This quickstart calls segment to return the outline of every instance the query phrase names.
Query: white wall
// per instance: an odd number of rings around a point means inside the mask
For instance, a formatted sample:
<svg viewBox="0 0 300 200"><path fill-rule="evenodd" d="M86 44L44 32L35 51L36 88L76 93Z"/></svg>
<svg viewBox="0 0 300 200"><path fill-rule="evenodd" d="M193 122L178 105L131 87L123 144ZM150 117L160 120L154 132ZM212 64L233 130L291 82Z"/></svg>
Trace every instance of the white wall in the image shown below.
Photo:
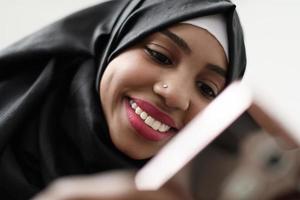
<svg viewBox="0 0 300 200"><path fill-rule="evenodd" d="M104 0L0 0L0 49L1 49L15 41L21 38L62 17L84 7L90 6Z"/></svg>
<svg viewBox="0 0 300 200"><path fill-rule="evenodd" d="M287 127L298 134L300 138L300 71L300 0L236 0L245 31L246 37L246 42L248 58L248 67L246 72L245 81L249 83L256 93L256 98L258 98L261 104Z"/></svg>

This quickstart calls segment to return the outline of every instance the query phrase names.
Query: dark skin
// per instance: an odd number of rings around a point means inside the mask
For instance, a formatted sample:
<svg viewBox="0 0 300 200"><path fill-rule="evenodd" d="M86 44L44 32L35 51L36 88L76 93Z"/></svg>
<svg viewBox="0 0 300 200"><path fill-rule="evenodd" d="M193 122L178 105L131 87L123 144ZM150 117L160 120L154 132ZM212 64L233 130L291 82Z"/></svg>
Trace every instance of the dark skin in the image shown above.
<svg viewBox="0 0 300 200"><path fill-rule="evenodd" d="M225 75L227 68L227 61L223 48L213 36L208 32L201 28L186 24L181 24L172 27L164 31L152 34L144 40L132 47L126 50L112 60L109 64L104 74L100 83L100 93L102 105L109 127L109 132L114 145L121 151L133 159L145 159L153 156L170 140L172 136L154 142L141 137L132 126L129 122L124 107L125 98L138 98L147 101L159 110L169 116L175 123L177 129L173 132L178 132L182 128L211 102L225 87ZM162 88L162 84L168 84L168 89Z"/></svg>

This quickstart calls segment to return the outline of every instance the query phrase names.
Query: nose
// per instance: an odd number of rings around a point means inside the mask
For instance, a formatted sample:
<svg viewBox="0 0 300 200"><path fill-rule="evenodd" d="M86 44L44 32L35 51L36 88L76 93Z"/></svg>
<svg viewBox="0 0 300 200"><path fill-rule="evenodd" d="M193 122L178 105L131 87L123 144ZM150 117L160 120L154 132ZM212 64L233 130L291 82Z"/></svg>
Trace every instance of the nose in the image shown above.
<svg viewBox="0 0 300 200"><path fill-rule="evenodd" d="M187 81L183 79L175 78L174 77L171 79L167 79L160 81L156 82L153 87L154 92L158 95L163 99L166 106L170 108L180 109L181 110L185 111L189 108L190 104L191 94L191 90L188 81Z"/></svg>

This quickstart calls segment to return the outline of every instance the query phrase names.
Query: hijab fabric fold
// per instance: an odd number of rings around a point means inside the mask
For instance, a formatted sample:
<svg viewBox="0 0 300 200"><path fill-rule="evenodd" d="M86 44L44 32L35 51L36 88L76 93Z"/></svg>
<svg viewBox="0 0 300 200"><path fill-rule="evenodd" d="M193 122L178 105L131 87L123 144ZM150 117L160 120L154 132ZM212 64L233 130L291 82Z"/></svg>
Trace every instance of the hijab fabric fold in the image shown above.
<svg viewBox="0 0 300 200"><path fill-rule="evenodd" d="M123 50L150 34L176 23L196 17L220 13L226 16L229 39L229 71L227 79L228 83L242 76L245 69L246 61L242 30L233 4L225 0L187 0L183 1L171 0L117 0L102 3L73 14L50 25L14 44L0 52L0 199L28 199L58 177L79 174L88 174L115 169L134 167L140 167L146 161L136 161L119 152L113 145L110 139L98 92L99 82L108 63Z"/></svg>

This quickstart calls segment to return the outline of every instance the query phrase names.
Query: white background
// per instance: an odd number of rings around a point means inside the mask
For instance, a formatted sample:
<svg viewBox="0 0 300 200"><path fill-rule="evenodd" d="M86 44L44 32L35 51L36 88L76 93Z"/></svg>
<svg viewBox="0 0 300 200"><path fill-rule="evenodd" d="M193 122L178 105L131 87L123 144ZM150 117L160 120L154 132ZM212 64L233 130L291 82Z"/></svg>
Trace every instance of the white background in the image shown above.
<svg viewBox="0 0 300 200"><path fill-rule="evenodd" d="M104 0L0 0L0 49L1 49L15 41L39 29L52 22L80 9L96 4Z"/></svg>
<svg viewBox="0 0 300 200"><path fill-rule="evenodd" d="M300 0L235 0L238 4L238 9L245 29L248 63L245 79L256 93L256 97L264 108L277 119L292 133L297 134L296 138L300 139L300 66L299 62L300 56Z"/></svg>
<svg viewBox="0 0 300 200"><path fill-rule="evenodd" d="M245 33L248 59L248 67L246 73L245 79L257 93L264 105L268 107L276 115L280 117L287 125L296 124L300 125L300 105L300 94L299 90L300 84L300 66L299 62L300 56L300 0L234 0L241 18ZM4 47L53 21L82 8L88 6L101 2L101 0L1 0L0 5L0 50Z"/></svg>

